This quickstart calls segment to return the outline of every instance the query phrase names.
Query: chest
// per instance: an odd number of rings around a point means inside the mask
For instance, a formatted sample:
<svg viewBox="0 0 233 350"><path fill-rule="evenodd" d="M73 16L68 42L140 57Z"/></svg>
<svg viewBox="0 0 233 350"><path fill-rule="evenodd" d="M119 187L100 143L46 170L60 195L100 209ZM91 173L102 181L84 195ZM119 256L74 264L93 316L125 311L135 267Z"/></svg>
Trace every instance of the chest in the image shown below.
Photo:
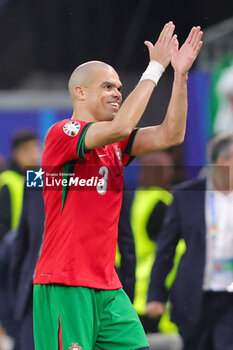
<svg viewBox="0 0 233 350"><path fill-rule="evenodd" d="M121 191L123 187L123 166L121 149L117 145L110 145L93 150L91 153L90 159L86 162L82 163L76 162L74 169L75 178L84 179L83 182L87 185L90 184L96 188L99 194L106 194L107 191Z"/></svg>

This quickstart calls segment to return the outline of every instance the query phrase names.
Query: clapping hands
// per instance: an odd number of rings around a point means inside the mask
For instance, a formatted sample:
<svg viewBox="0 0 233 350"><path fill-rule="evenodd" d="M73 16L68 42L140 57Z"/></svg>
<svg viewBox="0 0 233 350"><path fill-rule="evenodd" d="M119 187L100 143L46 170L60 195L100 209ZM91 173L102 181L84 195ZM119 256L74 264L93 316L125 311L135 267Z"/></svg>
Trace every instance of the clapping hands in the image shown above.
<svg viewBox="0 0 233 350"><path fill-rule="evenodd" d="M159 62L166 69L170 61L175 71L179 72L181 74L185 74L188 72L196 58L202 46L203 42L201 41L203 34L199 26L192 28L186 40L183 45L179 49L179 44L176 33L174 35L175 26L173 22L169 22L163 28L157 41L154 45L149 41L145 41L145 45L146 45L149 51L150 60L154 60Z"/></svg>

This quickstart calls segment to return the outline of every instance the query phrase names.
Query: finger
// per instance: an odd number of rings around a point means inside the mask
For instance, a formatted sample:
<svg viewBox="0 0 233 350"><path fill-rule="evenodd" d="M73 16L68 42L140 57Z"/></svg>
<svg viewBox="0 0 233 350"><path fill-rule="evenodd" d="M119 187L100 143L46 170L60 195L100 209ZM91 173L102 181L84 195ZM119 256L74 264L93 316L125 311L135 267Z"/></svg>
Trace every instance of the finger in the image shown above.
<svg viewBox="0 0 233 350"><path fill-rule="evenodd" d="M161 43L165 43L170 41L174 31L175 27L173 23L174 22L169 22L167 27L165 29L163 33L160 41Z"/></svg>
<svg viewBox="0 0 233 350"><path fill-rule="evenodd" d="M201 40L202 36L203 36L203 32L201 31L200 31L197 36L195 41L193 45L194 51L195 49L198 45Z"/></svg>
<svg viewBox="0 0 233 350"><path fill-rule="evenodd" d="M200 26L196 27L192 38L190 42L191 45L194 46L197 40L198 36L200 32L200 27L198 27Z"/></svg>
<svg viewBox="0 0 233 350"><path fill-rule="evenodd" d="M198 55L203 44L203 43L201 40L195 49L194 52L194 53L197 58L197 54Z"/></svg>
<svg viewBox="0 0 233 350"><path fill-rule="evenodd" d="M194 35L196 28L197 27L193 27L190 32L185 42L189 44L190 44L191 41Z"/></svg>
<svg viewBox="0 0 233 350"><path fill-rule="evenodd" d="M173 24L172 24L169 26L168 27L164 35L164 39L163 37L162 42L165 42L163 43L169 45L169 44L171 40L175 29L175 25Z"/></svg>
<svg viewBox="0 0 233 350"><path fill-rule="evenodd" d="M167 23L166 23L164 27L163 26L163 30L162 30L158 39L158 40L160 43L163 39L166 32L168 28L173 22L171 21Z"/></svg>
<svg viewBox="0 0 233 350"><path fill-rule="evenodd" d="M160 41L162 37L163 33L166 29L166 28L168 25L168 23L166 23L163 28L161 32L160 33L159 37L157 41Z"/></svg>
<svg viewBox="0 0 233 350"><path fill-rule="evenodd" d="M171 53L173 56L179 49L179 44L176 33L172 38L171 43L170 41Z"/></svg>

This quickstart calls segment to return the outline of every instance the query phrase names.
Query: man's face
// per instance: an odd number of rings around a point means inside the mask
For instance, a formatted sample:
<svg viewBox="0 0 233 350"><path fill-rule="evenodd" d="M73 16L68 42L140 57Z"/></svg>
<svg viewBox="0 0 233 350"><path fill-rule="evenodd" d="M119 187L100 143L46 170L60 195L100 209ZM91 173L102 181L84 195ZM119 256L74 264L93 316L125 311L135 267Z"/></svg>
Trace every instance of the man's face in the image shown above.
<svg viewBox="0 0 233 350"><path fill-rule="evenodd" d="M232 191L233 187L233 145L232 145L230 150L231 152L231 156L223 162L223 166L224 165L229 167L229 171L228 175L229 173L230 188Z"/></svg>
<svg viewBox="0 0 233 350"><path fill-rule="evenodd" d="M217 172L218 176L221 178L225 185L227 190L233 190L233 145L231 145L230 150L230 155L228 158L220 157L218 159L216 163L217 167L218 165Z"/></svg>
<svg viewBox="0 0 233 350"><path fill-rule="evenodd" d="M40 160L41 152L39 142L36 140L29 140L19 145L14 154L15 158L23 170L26 167L36 167L40 164Z"/></svg>
<svg viewBox="0 0 233 350"><path fill-rule="evenodd" d="M122 101L122 97L121 90L122 85L116 72L110 66L109 69L95 69L95 76L87 88L85 88L85 104L87 109L92 115L96 121L105 121L112 120L118 111L120 107Z"/></svg>

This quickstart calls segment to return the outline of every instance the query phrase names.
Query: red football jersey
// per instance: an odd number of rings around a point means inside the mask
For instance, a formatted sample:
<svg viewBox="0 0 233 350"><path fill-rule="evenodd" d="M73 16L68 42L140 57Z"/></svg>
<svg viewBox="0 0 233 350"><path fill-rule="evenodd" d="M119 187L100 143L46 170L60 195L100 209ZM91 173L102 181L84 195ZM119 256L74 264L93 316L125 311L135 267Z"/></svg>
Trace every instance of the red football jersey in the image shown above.
<svg viewBox="0 0 233 350"><path fill-rule="evenodd" d="M84 142L86 131L91 124L78 120L65 120L54 125L50 130L46 138L45 147L42 160L44 175L45 231L43 245L40 257L36 267L34 283L39 284L57 283L76 286L83 286L102 289L116 289L122 287L114 268L117 239L119 214L122 200L123 178L123 166L130 162L131 158L129 154L137 129L124 141L89 151L84 151Z"/></svg>

